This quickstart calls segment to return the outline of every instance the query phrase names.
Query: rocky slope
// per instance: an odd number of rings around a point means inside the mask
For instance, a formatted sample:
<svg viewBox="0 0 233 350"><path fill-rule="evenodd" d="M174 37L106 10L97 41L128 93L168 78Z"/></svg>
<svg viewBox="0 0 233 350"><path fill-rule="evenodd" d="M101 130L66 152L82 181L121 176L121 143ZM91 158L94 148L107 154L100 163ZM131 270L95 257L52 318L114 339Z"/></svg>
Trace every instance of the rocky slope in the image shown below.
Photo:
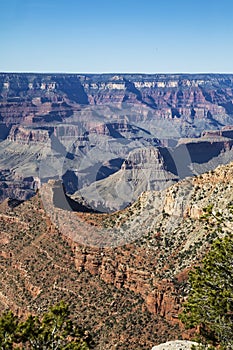
<svg viewBox="0 0 233 350"><path fill-rule="evenodd" d="M131 152L121 165L121 169L105 179L94 182L89 187L84 187L73 196L74 200L78 194L81 194L92 207L93 209L97 209L104 212L115 211L124 208L135 201L142 192L150 190L160 190L169 186L179 180L179 176L168 170L169 164L169 153L165 154L165 151L157 147L142 147Z"/></svg>
<svg viewBox="0 0 233 350"><path fill-rule="evenodd" d="M9 196L15 196L19 199L29 198L33 193L34 183L38 177L42 183L50 179L63 179L67 192L73 193L84 188L89 199L95 207L99 206L106 210L119 209L135 199L145 189L161 189L174 180L212 169L219 164L226 163L232 159L232 128L228 129L233 123L233 76L213 74L176 75L108 74L102 75L62 74L34 74L0 73L0 171L3 179L0 183L0 201ZM122 185L117 196L122 199L115 200L114 190L106 204L107 188L115 189L115 184L120 178ZM103 202L89 196L96 187L103 198ZM147 182L141 177L148 170ZM137 159L142 153L146 153L143 160ZM131 170L126 165L128 161L132 164ZM154 156L148 155L151 151Z"/></svg>
<svg viewBox="0 0 233 350"><path fill-rule="evenodd" d="M233 147L232 128L226 131L222 130L211 132L205 132L201 137L192 139L180 139L176 147L171 148L161 147L143 147L130 152L128 156L123 163L120 170L115 172L114 174L99 181L93 182L90 186L86 186L73 195L74 199L77 194L81 194L90 204L93 208L106 212L118 210L123 208L135 201L142 192L150 190L161 190L178 181L188 176L198 175L215 168L220 164L228 164L233 158Z"/></svg>
<svg viewBox="0 0 233 350"><path fill-rule="evenodd" d="M132 202L144 191L150 189L154 190L163 189L173 182L188 176L199 174L215 168L219 164L225 164L233 159L233 148L232 127L224 128L217 131L206 131L200 138L192 138L180 139L175 147L164 147L162 142L141 128L123 122L119 124L109 123L92 126L89 131L80 130L78 125L62 123L52 126L46 126L33 128L29 126L13 125L6 141L0 142L0 170L1 174L0 183L0 201L8 197L12 197L23 200L32 196L39 185L51 179L57 179L62 178L67 192L72 194L78 190L95 209L106 211L112 211L120 209Z"/></svg>
<svg viewBox="0 0 233 350"><path fill-rule="evenodd" d="M161 317L156 317L145 308L143 299L128 290L116 288L113 284L105 282L98 277L87 272L81 272L76 269L75 264L74 249L71 241L61 235L44 211L42 199L37 195L27 202L15 207L6 202L0 206L0 234L1 246L0 259L1 263L0 286L0 311L10 308L15 312L22 316L30 312L37 314L43 313L49 305L53 304L62 299L69 303L73 316L78 319L79 324L92 333L96 343L95 349L112 349L116 346L120 349L133 349L137 347L148 349L154 344L163 341L165 332L169 339L175 338L178 330L175 326L168 329L167 322Z"/></svg>
<svg viewBox="0 0 233 350"><path fill-rule="evenodd" d="M133 205L121 211L111 214L98 214L69 211L55 204L56 184L52 181L42 187L38 195L17 207L11 206L8 210L7 205L1 207L2 213L0 217L1 231L1 284L0 304L2 309L11 307L20 314L26 311L40 312L49 303L61 299L69 300L81 323L92 329L97 342L96 349L113 349L115 345L120 349L133 349L137 343L140 349L147 349L162 342L188 336L184 331L177 318L188 290L187 273L193 265L198 263L216 236L225 234L232 229L233 215L232 211L233 199L233 163L199 176L186 179L160 192L156 191L143 193ZM212 208L214 215L208 219L205 214L205 208Z"/></svg>

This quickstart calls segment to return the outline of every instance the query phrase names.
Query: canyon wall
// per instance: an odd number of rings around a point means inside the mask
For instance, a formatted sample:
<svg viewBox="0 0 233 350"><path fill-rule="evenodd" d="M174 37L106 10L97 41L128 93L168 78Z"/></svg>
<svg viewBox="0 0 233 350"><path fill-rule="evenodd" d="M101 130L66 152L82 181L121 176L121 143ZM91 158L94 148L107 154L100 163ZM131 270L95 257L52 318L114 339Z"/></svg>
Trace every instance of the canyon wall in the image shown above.
<svg viewBox="0 0 233 350"><path fill-rule="evenodd" d="M233 96L233 76L229 74L221 75L214 74L198 75L139 75L131 75L127 74L121 75L107 74L103 75L55 74L26 74L0 73L0 110L1 122L8 125L12 123L36 123L58 121L68 118L79 110L79 106L101 106L125 104L145 107L145 111L141 111L142 115L134 116L133 121L151 118L150 113L146 112L146 108L152 111L152 119L180 119L187 125L198 125L202 120L214 127L218 125L225 124L232 120L233 106L232 102Z"/></svg>
<svg viewBox="0 0 233 350"><path fill-rule="evenodd" d="M87 194L92 192L93 186L98 188L99 193L107 193L105 188L114 187L111 182L123 180L125 184L117 193L118 197L125 196L128 188L130 198L114 205L110 199L110 210L122 208L147 189L162 189L173 181L197 174L214 168L219 164L224 164L232 159L233 119L233 75L227 74L153 74L149 75L143 74L60 74L0 73L0 172L10 171L8 187L15 187L10 182L18 178L23 179L40 177L42 183L51 178L63 178L68 192L73 193L84 188ZM33 186L25 180L21 185L22 191L16 190L15 194L22 199L30 197L33 193ZM4 190L6 183L1 183L0 201L13 194L14 190ZM153 147L153 155L147 156ZM91 198L95 207L96 199Z"/></svg>

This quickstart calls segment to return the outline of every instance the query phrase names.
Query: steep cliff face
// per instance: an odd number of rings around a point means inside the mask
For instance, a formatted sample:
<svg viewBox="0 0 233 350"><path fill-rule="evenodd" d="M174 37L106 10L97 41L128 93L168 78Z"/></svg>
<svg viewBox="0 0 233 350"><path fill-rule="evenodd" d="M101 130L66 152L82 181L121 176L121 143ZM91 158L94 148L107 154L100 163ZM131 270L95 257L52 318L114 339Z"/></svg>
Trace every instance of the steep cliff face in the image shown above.
<svg viewBox="0 0 233 350"><path fill-rule="evenodd" d="M167 169L166 158L165 152L155 147L144 147L131 151L121 166L121 169L105 179L95 182L88 187L84 187L78 192L89 202L92 207L105 212L118 210L124 208L128 205L136 200L141 193L145 191L162 189L178 181L179 177ZM73 196L75 199L75 194Z"/></svg>
<svg viewBox="0 0 233 350"><path fill-rule="evenodd" d="M28 129L24 127L18 126L12 126L8 138L9 141L15 142L23 144L31 145L35 143L41 143L41 144L50 142L49 133L47 130L35 129Z"/></svg>
<svg viewBox="0 0 233 350"><path fill-rule="evenodd" d="M0 167L2 174L9 172L11 176L7 176L8 186L2 176L0 200L4 200L10 195L18 199L25 199L34 194L33 189L24 178L39 177L42 183L55 178L62 178L66 189L71 195L78 191L84 197L95 210L112 211L121 209L136 200L143 191L152 190L160 190L181 179L213 169L220 164L226 164L233 159L233 150L232 131L230 127L215 131L207 131L199 138L192 138L180 139L175 147L162 147L162 142L141 128L124 122L94 125L91 123L83 132L83 127L74 123L62 123L37 127L26 125L12 125L7 140L0 143ZM20 192L18 188L24 189Z"/></svg>
<svg viewBox="0 0 233 350"><path fill-rule="evenodd" d="M233 108L232 102L233 94L232 90L233 82L232 75L126 75L99 75L25 74L2 74L0 76L0 95L1 99L0 108L1 117L4 123L15 123L24 121L41 122L59 121L70 116L77 111L77 106L96 105L112 105L119 106L123 104L143 106L153 112L153 119L164 119L175 120L178 124L182 122L185 126L194 125L200 129L201 122L208 126L215 128L232 120ZM141 118L133 116L134 121Z"/></svg>
<svg viewBox="0 0 233 350"><path fill-rule="evenodd" d="M136 199L146 189L162 189L172 181L215 168L219 164L224 164L233 159L232 144L233 135L229 126L233 124L233 75L172 75L108 74L104 75L56 74L20 74L0 73L0 171L13 170L11 180L18 176L23 178L40 176L42 183L50 178L63 178L68 192L72 193L85 187L88 197L94 206L101 206L110 210L119 209ZM30 187L28 195L16 190L16 195L28 198L33 192ZM88 195L96 188L101 200ZM9 195L2 184L1 201ZM104 204L109 187L112 191ZM151 147L155 147L153 154L149 155ZM72 176L66 177L67 171ZM117 197L122 197L119 203ZM47 162L40 163L46 158ZM141 159L137 159L141 153Z"/></svg>
<svg viewBox="0 0 233 350"><path fill-rule="evenodd" d="M40 186L40 179L36 176L31 176L25 177L21 175L13 173L15 172L9 169L5 169L7 170L0 171L0 202L2 202L5 198L9 198L22 200L26 200L33 196L37 190Z"/></svg>
<svg viewBox="0 0 233 350"><path fill-rule="evenodd" d="M220 164L226 164L233 159L233 139L230 138L231 134L231 129L226 132L228 137L219 136L226 131L219 130L218 132L205 132L202 137L193 139L180 139L175 147L150 147L150 146L138 148L130 152L126 157L120 169L110 176L103 178L102 180L98 178L88 186L81 186L77 193L81 194L90 204L95 209L106 212L111 212L122 209L137 199L139 195L145 191L152 190L161 190L178 181L187 177L200 174L215 168Z"/></svg>
<svg viewBox="0 0 233 350"><path fill-rule="evenodd" d="M229 126L224 126L226 127L221 128L221 130L203 131L202 136L202 137L216 139L223 137L232 139L233 137L233 128L230 124Z"/></svg>
<svg viewBox="0 0 233 350"><path fill-rule="evenodd" d="M119 349L134 349L136 343L142 349L147 349L155 345L169 340L188 336L180 326L177 316L181 309L183 300L187 294L187 273L193 265L198 263L218 234L223 235L232 229L233 215L232 211L233 195L233 163L194 178L189 178L178 183L161 192L146 192L131 206L124 210L111 214L80 213L64 210L53 201L58 183L52 181L41 187L40 192L29 201L15 207L0 206L0 237L2 248L0 254L2 270L1 278L0 309L4 310L10 307L20 315L27 311L41 313L49 303L62 299L70 303L79 320L80 324L88 326L92 331L97 343L96 349L111 349L117 343ZM205 207L211 207L214 214L220 213L223 220L219 221L213 216L208 220L203 216Z"/></svg>
<svg viewBox="0 0 233 350"><path fill-rule="evenodd" d="M155 316L146 309L142 298L129 290L116 288L112 283L106 283L97 276L84 271L79 273L76 268L73 250L46 214L43 208L43 202L38 194L29 201L15 207L7 205L0 205L0 236L1 250L0 254L1 268L0 282L1 286L0 301L0 311L11 309L21 317L28 313L41 314L50 305L62 300L70 304L73 315L78 318L80 326L87 328L92 334L95 340L95 349L112 349L117 343L118 349L134 349L136 345L143 349L151 348L153 344L159 343L166 340L176 338L178 331L177 327L168 326L161 316ZM166 331L166 339L163 337Z"/></svg>
<svg viewBox="0 0 233 350"><path fill-rule="evenodd" d="M76 268L79 272L87 271L93 275L97 275L107 283L113 284L116 288L129 290L141 296L147 309L152 313L162 316L172 324L179 324L177 317L187 292L186 285L187 273L193 265L198 263L208 249L213 240L218 235L223 235L231 230L233 217L231 210L233 199L233 163L217 168L216 171L207 173L195 178L189 178L178 183L161 192L145 192L133 205L122 211L107 215L67 213L51 206L53 187L52 183L44 188L44 202L52 219L61 230L74 251L74 260ZM203 209L211 205L214 213L220 212L222 217L219 230L219 221L213 216L209 222L205 220Z"/></svg>
<svg viewBox="0 0 233 350"><path fill-rule="evenodd" d="M104 282L112 284L117 288L129 290L141 296L144 301L147 310L156 315L163 317L173 325L179 324L177 317L183 301L184 297L178 293L180 292L178 283L174 284L171 280L165 278L160 280L156 277L153 271L153 263L156 263L156 259L153 260L150 256L151 261L146 260L147 268L142 265L142 255L145 259L143 250L141 248L133 254L134 246L128 247L128 251L123 250L118 252L106 251L96 251L92 249L84 249L74 244L75 256L75 263L76 269L80 272L87 271L94 275L98 275ZM188 277L185 273L179 281L181 283ZM142 254L141 258L139 255L140 251ZM151 263L152 267L148 267Z"/></svg>

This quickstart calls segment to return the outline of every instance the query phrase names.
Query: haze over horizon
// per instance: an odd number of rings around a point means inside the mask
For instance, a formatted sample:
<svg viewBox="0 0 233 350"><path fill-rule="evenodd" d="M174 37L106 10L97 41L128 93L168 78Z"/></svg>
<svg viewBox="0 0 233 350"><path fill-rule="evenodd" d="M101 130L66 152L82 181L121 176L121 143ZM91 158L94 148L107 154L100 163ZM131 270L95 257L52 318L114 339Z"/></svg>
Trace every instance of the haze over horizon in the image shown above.
<svg viewBox="0 0 233 350"><path fill-rule="evenodd" d="M113 2L105 0L90 0L85 2L78 0L72 0L68 2L64 0L7 0L0 3L0 29L2 34L0 38L1 51L0 72L32 72L55 73L233 73L233 47L232 43L233 31L233 2L229 0L196 0L195 2L180 0L173 1L155 0L120 0Z"/></svg>

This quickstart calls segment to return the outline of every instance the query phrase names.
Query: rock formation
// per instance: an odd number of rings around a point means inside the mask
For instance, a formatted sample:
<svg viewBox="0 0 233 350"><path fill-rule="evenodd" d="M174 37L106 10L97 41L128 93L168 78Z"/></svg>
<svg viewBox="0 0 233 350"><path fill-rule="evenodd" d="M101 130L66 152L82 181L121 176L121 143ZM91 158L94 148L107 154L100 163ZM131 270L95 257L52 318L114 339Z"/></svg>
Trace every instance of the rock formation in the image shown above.
<svg viewBox="0 0 233 350"><path fill-rule="evenodd" d="M233 107L232 103L233 93L233 76L228 74L165 75L121 74L90 75L74 74L38 74L0 73L0 172L4 174L9 171L7 187L4 177L0 185L0 201L13 195L14 181L19 184L15 186L15 197L19 199L29 198L33 193L33 185L24 179L39 177L42 183L52 179L63 179L67 192L74 193L78 190L85 191L90 204L96 208L111 211L122 208L147 189L162 189L173 181L213 169L219 164L225 164L232 159L232 141ZM90 198L94 187L100 196ZM117 195L114 187L121 182L121 187L117 186ZM140 153L144 159L139 159ZM109 194L108 188L112 189Z"/></svg>
<svg viewBox="0 0 233 350"><path fill-rule="evenodd" d="M146 192L131 206L121 211L111 214L103 214L67 211L54 203L57 182L51 181L41 187L39 193L28 201L16 206L2 205L0 217L1 261L2 265L0 303L1 309L11 308L21 315L27 310L39 313L46 309L48 303L61 299L68 300L73 306L81 322L91 329L97 342L96 349L107 348L111 349L115 344L120 349L134 349L136 344L143 350L172 339L189 337L180 324L177 318L188 291L187 274L194 264L198 263L218 234L225 235L232 228L233 178L233 163L193 178L188 178L160 192L156 191ZM213 217L206 221L204 208L210 206L214 213L220 212L223 220L220 222Z"/></svg>
<svg viewBox="0 0 233 350"><path fill-rule="evenodd" d="M134 75L126 74L117 76L112 74L98 75L86 75L74 74L70 75L60 74L22 74L0 73L0 93L1 101L0 108L1 120L4 125L23 123L49 123L62 120L79 113L80 109L88 105L93 106L115 106L116 110L111 112L117 119L117 108L121 104L121 115L128 114L127 106L135 105L134 113L128 116L130 122L144 122L150 120L167 119L175 121L183 136L200 134L200 129L216 128L222 124L227 125L232 118L233 109L232 100L232 89L233 79L232 75L205 74L193 75L166 75L162 74L152 75Z"/></svg>
<svg viewBox="0 0 233 350"><path fill-rule="evenodd" d="M152 350L191 350L193 346L198 346L198 343L189 341L179 340L175 340L177 341L172 341L157 345L159 346L153 346Z"/></svg>

